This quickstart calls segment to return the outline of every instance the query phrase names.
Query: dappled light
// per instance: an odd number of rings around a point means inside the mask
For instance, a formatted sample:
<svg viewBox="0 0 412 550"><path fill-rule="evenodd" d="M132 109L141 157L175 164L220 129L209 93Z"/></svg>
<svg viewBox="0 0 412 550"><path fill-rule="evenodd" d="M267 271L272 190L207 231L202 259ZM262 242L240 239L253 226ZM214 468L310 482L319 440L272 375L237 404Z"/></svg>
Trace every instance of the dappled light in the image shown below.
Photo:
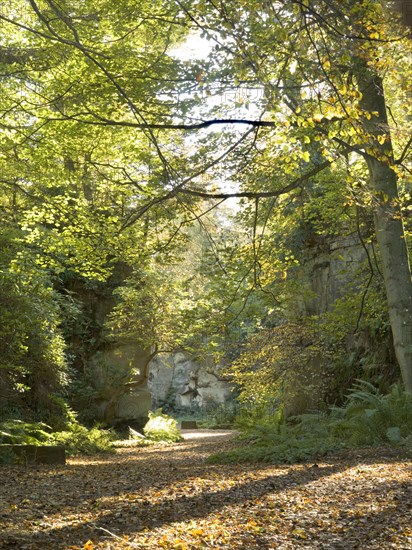
<svg viewBox="0 0 412 550"><path fill-rule="evenodd" d="M211 430L204 429L200 430L195 430L197 431L189 430L182 430L182 434L183 438L192 441L192 440L213 438L215 441L217 437L218 438L224 438L233 435L233 430L215 430L217 429Z"/></svg>
<svg viewBox="0 0 412 550"><path fill-rule="evenodd" d="M381 550L412 548L411 485L412 413L412 87L412 1L298 0L263 2L256 0L2 0L0 8L0 486L0 549L42 550L153 549Z"/></svg>
<svg viewBox="0 0 412 550"><path fill-rule="evenodd" d="M169 447L123 449L114 457L108 456L100 460L76 458L60 470L44 468L23 471L20 467L3 467L0 471L1 481L7 483L8 490L2 503L2 548L27 547L35 549L68 548L215 548L272 548L282 544L289 548L312 545L353 547L357 545L384 550L390 547L408 547L411 537L408 504L410 489L410 463L401 454L380 449L364 450L324 458L315 463L278 466L270 465L232 465L218 466L205 463L205 452L211 452L207 442L212 441L216 449L234 447L233 435L226 431L213 437L210 433L188 434L185 441Z"/></svg>

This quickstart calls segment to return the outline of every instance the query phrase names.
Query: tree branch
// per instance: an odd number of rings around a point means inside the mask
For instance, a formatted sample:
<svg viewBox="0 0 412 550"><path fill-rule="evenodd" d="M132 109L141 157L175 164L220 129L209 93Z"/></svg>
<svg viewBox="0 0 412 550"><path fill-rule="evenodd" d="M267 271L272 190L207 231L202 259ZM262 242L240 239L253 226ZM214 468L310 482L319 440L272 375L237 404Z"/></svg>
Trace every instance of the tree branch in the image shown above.
<svg viewBox="0 0 412 550"><path fill-rule="evenodd" d="M113 126L128 127L141 129L177 130L184 130L188 131L205 129L213 126L230 124L237 125L248 125L257 128L262 128L266 127L275 128L279 125L276 121L270 121L247 119L212 119L193 124L179 123L161 123L141 122L107 119L95 113L91 113L96 120L81 118L85 113L79 113L76 115L68 115L61 117L47 118L51 121L77 121L86 124L100 126Z"/></svg>
<svg viewBox="0 0 412 550"><path fill-rule="evenodd" d="M190 176L175 186L168 192L164 195L153 199L143 206L123 224L120 231L122 231L132 225L142 217L151 207L164 202L177 196L187 184L195 178L203 174L208 170L216 165L234 150L235 150L240 143L245 140L248 135L254 130L251 127L246 133L222 154L218 157L210 162L205 166L195 172Z"/></svg>
<svg viewBox="0 0 412 550"><path fill-rule="evenodd" d="M408 141L404 148L402 153L399 159L395 160L395 164L402 164L403 160L404 161L408 151L412 144L412 136L411 136Z"/></svg>
<svg viewBox="0 0 412 550"><path fill-rule="evenodd" d="M251 199L262 198L270 198L277 197L283 194L290 192L309 179L313 177L331 165L333 161L326 161L318 165L312 170L303 175L284 187L278 190L263 192L256 192L242 191L230 193L210 193L192 189L186 189L182 188L177 192L181 193L196 196L203 198L219 199L240 198L247 198Z"/></svg>

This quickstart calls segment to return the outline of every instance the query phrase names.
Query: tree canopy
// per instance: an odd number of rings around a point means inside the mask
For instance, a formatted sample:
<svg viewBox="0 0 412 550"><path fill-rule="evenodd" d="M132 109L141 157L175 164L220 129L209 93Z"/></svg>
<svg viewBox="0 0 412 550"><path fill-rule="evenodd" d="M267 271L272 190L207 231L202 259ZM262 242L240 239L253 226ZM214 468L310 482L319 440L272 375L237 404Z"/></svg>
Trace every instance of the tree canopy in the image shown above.
<svg viewBox="0 0 412 550"><path fill-rule="evenodd" d="M110 339L133 338L148 350L192 348L227 357L249 366L259 336L246 345L252 356L242 356L237 348L260 330L276 344L276 334L289 343L294 339L284 327L302 326L302 337L312 332L315 314L319 341L307 354L336 357L343 338L378 322L392 344L405 388L412 393L412 285L408 258L411 160L412 156L410 84L411 41L407 15L400 2L297 0L274 2L179 0L171 2L124 1L6 0L0 12L0 131L1 283L7 298L0 313L6 347L1 358L3 397L9 404L17 394L54 395L57 404L69 379L78 378L93 350L109 345ZM366 259L346 296L329 311L310 311L310 289L299 276L309 247L319 247L341 235L355 235ZM111 295L104 312L84 298L91 289L95 296ZM191 39L199 48L189 59L180 52ZM326 326L338 312L333 338ZM232 201L233 211L216 209ZM350 309L350 327L341 320Z"/></svg>

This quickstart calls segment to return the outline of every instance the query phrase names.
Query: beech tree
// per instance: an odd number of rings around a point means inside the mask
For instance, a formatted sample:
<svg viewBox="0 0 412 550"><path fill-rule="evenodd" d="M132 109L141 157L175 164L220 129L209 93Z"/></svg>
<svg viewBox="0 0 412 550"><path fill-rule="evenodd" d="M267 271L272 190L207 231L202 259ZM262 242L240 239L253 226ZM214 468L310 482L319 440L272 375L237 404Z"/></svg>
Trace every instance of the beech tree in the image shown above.
<svg viewBox="0 0 412 550"><path fill-rule="evenodd" d="M361 156L370 171L368 188L374 216L376 238L379 246L395 351L406 389L412 392L412 284L398 191L398 187L410 167L411 141L406 119L389 121L385 86L394 84L394 72L400 71L404 60L411 52L407 29L391 21L391 14L380 1L346 2L307 1L275 2L262 6L248 2L221 4L193 2L204 9L193 15L193 3L185 6L188 16L207 34L218 42L215 53L228 61L238 81L260 86L265 92L261 105L264 112L262 126L286 124L289 136L292 129L299 129L303 144L318 141L323 160L316 162L311 149L302 147L301 157L313 169L303 169L306 173L282 188L281 192L289 191L291 185L299 185L316 170L321 171L345 155L350 161ZM284 173L302 171L302 164L297 161L291 171L290 160ZM255 192L254 196L261 198L267 194ZM278 153L273 158L285 162Z"/></svg>

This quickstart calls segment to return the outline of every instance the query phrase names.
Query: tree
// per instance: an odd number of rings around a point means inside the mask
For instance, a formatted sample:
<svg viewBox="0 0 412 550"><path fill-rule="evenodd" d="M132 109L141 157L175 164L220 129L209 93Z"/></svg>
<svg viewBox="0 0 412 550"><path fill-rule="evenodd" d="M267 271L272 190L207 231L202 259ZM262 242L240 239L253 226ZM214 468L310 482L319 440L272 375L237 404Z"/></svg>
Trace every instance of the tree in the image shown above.
<svg viewBox="0 0 412 550"><path fill-rule="evenodd" d="M67 413L63 398L67 388L68 372L65 354L65 345L60 328L61 321L59 304L56 293L53 289L53 281L49 274L41 271L36 264L35 258L30 249L21 247L22 236L17 227L3 219L0 225L0 400L1 417L11 414L24 416L32 420L43 420L57 427L62 426Z"/></svg>
<svg viewBox="0 0 412 550"><path fill-rule="evenodd" d="M127 2L119 2L114 13L111 2L56 5L52 0L29 0L23 18L18 18L16 6L0 17L5 27L6 45L2 53L7 72L6 95L2 110L13 142L20 131L24 137L19 147L30 144L29 157L44 149L43 132L58 132L55 143L64 144L63 135L87 134L86 128L92 128L109 143L119 136L134 157L138 153L134 143L136 132L151 145L153 167L130 171L131 163L123 145L118 145L121 159L104 164L107 181L135 191L120 225L122 232L135 225L145 236L145 214L173 208L187 217L197 199L220 201L234 196L254 201L258 213L261 200L273 200L311 182L319 173L340 163L351 165L363 158L369 169L369 182L364 191L370 195L382 261L395 348L406 388L412 392L412 354L410 350L412 323L412 288L397 189L408 168L411 144L407 130L395 133L388 121L384 81L394 82L394 72L402 70L401 57L411 56L407 33L378 0L331 2L312 0L267 3L238 1L226 4L193 0L157 4L155 8L143 0L131 11ZM202 32L215 45L208 59L182 63L173 58L171 47L192 28ZM211 189L204 174L212 172L221 163L228 179L240 178L242 186L231 191ZM198 152L182 160L183 132L196 130L202 138L197 142ZM249 162L252 157L262 168L260 178L254 178ZM216 101L201 111L197 105L208 96ZM76 157L59 153L69 168ZM20 157L13 164L15 174L25 165ZM23 39L25 46L16 58L14 47ZM99 167L103 162L86 160L82 166ZM221 128L217 133L203 133L211 127ZM159 33L159 22L166 26L166 32ZM20 94L20 83L24 83L26 93ZM247 115L251 102L255 107L251 115ZM8 176L7 183L21 184ZM265 164L269 175L263 178ZM216 145L225 150L216 153Z"/></svg>
<svg viewBox="0 0 412 550"><path fill-rule="evenodd" d="M195 23L218 42L216 52L228 60L239 82L256 83L265 91L262 107L270 119L260 125L277 127L282 123L300 133L300 137L310 143L316 139L321 145L321 154L326 164L316 163L319 170L343 156L363 158L369 169L369 191L373 207L376 237L379 244L395 350L405 387L412 392L412 285L397 185L402 179L410 152L411 140L401 135L399 157L395 158L393 129L388 121L388 106L385 99L384 78L394 72L391 60L400 58L399 43L410 53L406 30L387 22L391 14L377 1L352 2L294 1L261 6L240 2L218 7L211 2L198 16ZM315 158L308 148L301 148L301 158L315 164ZM279 191L273 191L274 196L302 182L302 176ZM301 166L292 158L293 169L288 162L286 173L296 172ZM266 197L267 193L257 191L244 196ZM281 161L281 155L275 153L274 157ZM190 16L191 5L185 4Z"/></svg>
<svg viewBox="0 0 412 550"><path fill-rule="evenodd" d="M2 91L0 103L2 132L0 137L1 205L13 202L10 215L17 238L3 247L11 254L1 253L2 277L0 283L4 292L0 322L6 344L1 357L2 377L11 408L31 399L33 408L47 412L52 395L66 386L64 350L69 363L72 382L81 382L83 394L89 391L86 382L90 377L88 361L105 343L104 319L116 302L113 291L123 284L130 273L142 281L146 266L165 241L172 241L163 258L173 256L177 229L191 213L187 208L180 220L156 206L158 193L169 180L169 159L175 157L174 144L167 138L160 143L154 133L107 125L87 125L76 121L77 113L92 110L94 119L101 114L128 112L131 117L151 117L150 112L164 109L168 102L159 98L175 75L175 63L162 51L177 42L183 33L173 21L173 11L161 6L156 10L147 1L131 8L127 2L115 7L111 2L58 5L53 2L11 2L1 9L0 87ZM159 32L158 20L169 16L169 32ZM120 73L123 69L123 82L116 82L110 72ZM153 78L152 65L156 65L158 81ZM129 16L118 19L116 10ZM150 292L147 280L142 285ZM67 346L60 340L63 332ZM128 94L127 107L122 101ZM98 76L104 74L106 85Z"/></svg>

